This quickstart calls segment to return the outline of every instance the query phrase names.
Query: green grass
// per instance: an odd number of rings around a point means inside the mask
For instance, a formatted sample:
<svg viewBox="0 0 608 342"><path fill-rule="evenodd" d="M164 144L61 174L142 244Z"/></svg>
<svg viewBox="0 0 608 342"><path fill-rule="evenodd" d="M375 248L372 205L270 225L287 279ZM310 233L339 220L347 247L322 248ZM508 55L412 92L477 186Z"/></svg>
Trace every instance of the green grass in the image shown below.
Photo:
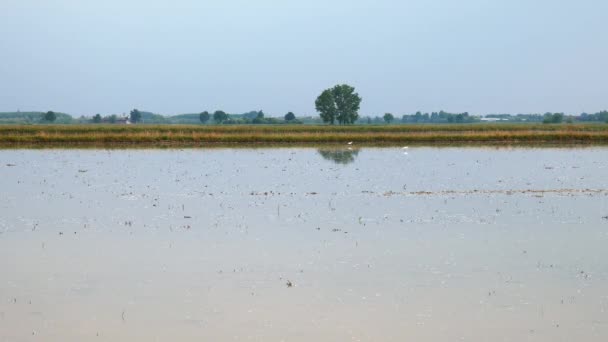
<svg viewBox="0 0 608 342"><path fill-rule="evenodd" d="M406 143L417 144L498 144L502 143L517 144L608 144L608 124L561 124L557 125L537 124L458 124L456 125L399 125L377 126L370 125L352 126L278 125L227 125L223 126L207 125L46 125L0 126L0 146L10 147L129 146L143 147L170 146L203 146L217 144L229 145L278 144L296 145L352 142L360 144L382 144L393 145Z"/></svg>

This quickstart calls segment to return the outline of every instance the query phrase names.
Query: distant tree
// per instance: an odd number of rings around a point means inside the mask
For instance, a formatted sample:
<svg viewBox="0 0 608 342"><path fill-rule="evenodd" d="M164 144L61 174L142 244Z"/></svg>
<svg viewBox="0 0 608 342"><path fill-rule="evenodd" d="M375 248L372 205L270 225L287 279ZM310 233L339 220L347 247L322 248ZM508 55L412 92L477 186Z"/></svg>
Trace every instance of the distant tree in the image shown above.
<svg viewBox="0 0 608 342"><path fill-rule="evenodd" d="M93 122L96 123L100 123L102 122L102 118L100 114L95 114L97 115L93 116Z"/></svg>
<svg viewBox="0 0 608 342"><path fill-rule="evenodd" d="M54 122L55 121L57 117L55 113L53 111L49 111L44 114L43 115L43 120L50 122Z"/></svg>
<svg viewBox="0 0 608 342"><path fill-rule="evenodd" d="M345 84L333 86L333 88L324 90L315 101L316 108L324 122L328 122L333 125L337 120L341 124L353 124L358 118L358 111L360 107L361 99L359 95L355 92L355 88Z"/></svg>
<svg viewBox="0 0 608 342"><path fill-rule="evenodd" d="M545 113L543 119L543 123L546 124L558 124L563 122L564 118L564 114L562 113Z"/></svg>
<svg viewBox="0 0 608 342"><path fill-rule="evenodd" d="M263 111L260 110L257 114L255 118L253 118L252 123L255 124L262 124L267 123L264 117L264 115Z"/></svg>
<svg viewBox="0 0 608 342"><path fill-rule="evenodd" d="M205 111L199 114L199 120L204 124L209 121L210 117L210 114L206 111Z"/></svg>
<svg viewBox="0 0 608 342"><path fill-rule="evenodd" d="M389 113L385 113L383 117L384 121L388 124L390 124L394 119L394 118L393 114Z"/></svg>
<svg viewBox="0 0 608 342"><path fill-rule="evenodd" d="M130 113L130 120L132 123L136 123L142 120L142 116L141 112L137 109L133 109Z"/></svg>
<svg viewBox="0 0 608 342"><path fill-rule="evenodd" d="M296 119L296 117L294 113L292 112L288 112L284 117L285 121L292 121Z"/></svg>
<svg viewBox="0 0 608 342"><path fill-rule="evenodd" d="M222 123L228 119L228 115L223 111L219 110L217 111L215 111L213 115L213 120L217 123Z"/></svg>
<svg viewBox="0 0 608 342"><path fill-rule="evenodd" d="M608 122L608 111L604 110L594 114L582 113L581 112L580 116L576 117L576 120L585 122L588 121L593 121Z"/></svg>
<svg viewBox="0 0 608 342"><path fill-rule="evenodd" d="M117 115L114 114L109 116L108 115L107 120L108 122L113 124L116 123L117 119Z"/></svg>

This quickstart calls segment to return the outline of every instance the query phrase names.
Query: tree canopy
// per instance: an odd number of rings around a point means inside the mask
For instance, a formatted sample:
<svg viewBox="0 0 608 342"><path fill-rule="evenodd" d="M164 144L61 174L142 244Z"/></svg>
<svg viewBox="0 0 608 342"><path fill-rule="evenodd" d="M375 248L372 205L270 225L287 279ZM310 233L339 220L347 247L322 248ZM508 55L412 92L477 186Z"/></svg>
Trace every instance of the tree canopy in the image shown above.
<svg viewBox="0 0 608 342"><path fill-rule="evenodd" d="M284 117L285 121L292 121L296 119L296 117L294 113L292 112L288 112Z"/></svg>
<svg viewBox="0 0 608 342"><path fill-rule="evenodd" d="M210 117L210 114L206 111L203 112L199 114L199 119L203 124L209 121Z"/></svg>
<svg viewBox="0 0 608 342"><path fill-rule="evenodd" d="M133 109L130 113L130 120L132 123L136 123L140 121L141 121L142 116L141 112L137 109Z"/></svg>
<svg viewBox="0 0 608 342"><path fill-rule="evenodd" d="M50 122L54 122L55 121L57 117L55 113L53 111L49 111L44 114L43 115L43 120Z"/></svg>
<svg viewBox="0 0 608 342"><path fill-rule="evenodd" d="M564 119L564 114L562 113L545 113L543 121L544 124L555 123L562 123Z"/></svg>
<svg viewBox="0 0 608 342"><path fill-rule="evenodd" d="M222 123L228 119L228 114L223 111L219 110L217 111L215 111L213 115L213 120L217 123Z"/></svg>
<svg viewBox="0 0 608 342"><path fill-rule="evenodd" d="M263 111L261 109L257 114L257 115L252 121L253 124L261 124L265 123L265 115Z"/></svg>
<svg viewBox="0 0 608 342"><path fill-rule="evenodd" d="M332 88L324 90L315 101L316 108L324 122L328 122L333 125L336 121L341 124L353 124L358 118L358 110L360 109L361 97L355 92L355 88L345 84L337 85Z"/></svg>
<svg viewBox="0 0 608 342"><path fill-rule="evenodd" d="M327 123L328 122L333 125L336 120L336 114L337 110L331 89L325 89L316 100L315 105L316 109L319 113L322 120Z"/></svg>
<svg viewBox="0 0 608 342"><path fill-rule="evenodd" d="M467 112L459 113L449 113L442 110L438 112L427 113L423 113L419 111L414 114L410 115L403 115L401 119L401 123L469 123L476 122L480 121L480 117L472 116Z"/></svg>
<svg viewBox="0 0 608 342"><path fill-rule="evenodd" d="M393 114L389 113L385 113L383 117L383 118L385 122L390 124L394 119L394 118Z"/></svg>

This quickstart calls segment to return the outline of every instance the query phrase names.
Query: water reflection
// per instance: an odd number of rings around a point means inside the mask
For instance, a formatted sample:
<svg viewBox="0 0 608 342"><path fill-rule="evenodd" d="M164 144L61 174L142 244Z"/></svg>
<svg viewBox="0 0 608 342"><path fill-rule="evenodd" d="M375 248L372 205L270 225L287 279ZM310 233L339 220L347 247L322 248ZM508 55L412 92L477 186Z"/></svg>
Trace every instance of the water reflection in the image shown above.
<svg viewBox="0 0 608 342"><path fill-rule="evenodd" d="M318 152L324 159L332 161L337 164L347 165L354 162L356 158L360 151L359 149L318 149Z"/></svg>

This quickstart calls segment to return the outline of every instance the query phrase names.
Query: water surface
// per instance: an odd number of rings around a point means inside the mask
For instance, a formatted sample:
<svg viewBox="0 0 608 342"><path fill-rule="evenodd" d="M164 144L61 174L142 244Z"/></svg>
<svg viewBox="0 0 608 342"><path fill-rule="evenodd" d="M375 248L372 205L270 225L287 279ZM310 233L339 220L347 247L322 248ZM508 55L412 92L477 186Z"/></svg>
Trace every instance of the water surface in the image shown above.
<svg viewBox="0 0 608 342"><path fill-rule="evenodd" d="M398 341L607 341L608 333L608 148L555 149L437 148L411 148L321 149L297 148L263 149L128 150L0 150L0 341Z"/></svg>

